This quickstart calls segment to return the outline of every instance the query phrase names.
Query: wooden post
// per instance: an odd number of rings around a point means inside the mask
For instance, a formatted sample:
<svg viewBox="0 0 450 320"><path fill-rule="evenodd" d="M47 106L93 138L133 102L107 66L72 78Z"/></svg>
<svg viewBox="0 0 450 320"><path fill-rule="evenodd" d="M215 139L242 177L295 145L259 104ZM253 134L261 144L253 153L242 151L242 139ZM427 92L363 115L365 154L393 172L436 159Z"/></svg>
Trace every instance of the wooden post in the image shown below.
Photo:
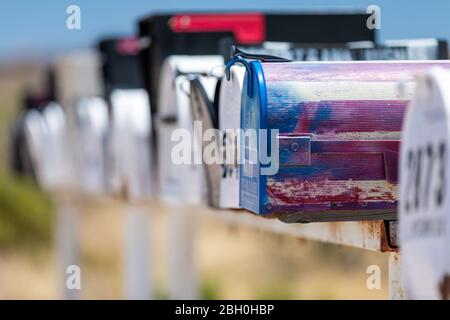
<svg viewBox="0 0 450 320"><path fill-rule="evenodd" d="M135 300L152 299L152 278L148 275L152 274L152 265L150 262L150 251L151 247L149 233L149 223L151 223L151 217L147 209L140 205L127 203L124 208L125 221L124 224L124 271L124 280L125 298Z"/></svg>
<svg viewBox="0 0 450 320"><path fill-rule="evenodd" d="M69 274L67 274L68 267L74 265L80 267L79 262L78 226L77 208L74 203L70 198L64 197L63 199L59 199L55 202L57 204L55 245L57 253L59 267L60 269L60 282L62 285L60 289L61 290L62 298L68 300L74 300L79 298L79 290L71 288L67 285ZM81 274L81 289L82 287L82 272Z"/></svg>
<svg viewBox="0 0 450 320"><path fill-rule="evenodd" d="M188 207L183 207L180 205L170 205L168 216L169 221L168 225L169 239L169 299L186 299L190 300L200 298L199 287L199 277L196 263L195 248L195 238L196 228L195 215L192 211L193 209Z"/></svg>
<svg viewBox="0 0 450 320"><path fill-rule="evenodd" d="M396 252L388 252L388 272L389 294L389 299L394 300L401 300L406 299L405 291L402 285L401 272L401 264L400 253Z"/></svg>

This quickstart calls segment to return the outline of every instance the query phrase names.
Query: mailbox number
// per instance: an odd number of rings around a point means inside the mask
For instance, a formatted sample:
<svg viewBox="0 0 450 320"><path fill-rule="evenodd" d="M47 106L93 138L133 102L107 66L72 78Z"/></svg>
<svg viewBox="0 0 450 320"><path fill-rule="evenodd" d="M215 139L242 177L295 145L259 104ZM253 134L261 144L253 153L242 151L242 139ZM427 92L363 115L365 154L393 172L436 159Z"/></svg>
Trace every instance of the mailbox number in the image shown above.
<svg viewBox="0 0 450 320"><path fill-rule="evenodd" d="M233 177L233 174L237 179L237 173L239 168L238 163L238 148L237 150L238 144L238 139L237 135L227 136L226 131L223 135L222 139L223 149L222 147L223 152L222 177L224 179ZM227 148L230 149L231 147L232 155L227 154Z"/></svg>
<svg viewBox="0 0 450 320"><path fill-rule="evenodd" d="M407 152L406 167L407 173L405 199L405 211L408 213L424 209L428 209L431 205L437 208L441 207L444 202L445 193L447 154L445 141L435 145L429 144L424 147L420 147L415 149L411 149ZM437 175L433 174L434 170L437 170ZM433 178L438 180L433 184ZM431 190L433 185L437 186Z"/></svg>

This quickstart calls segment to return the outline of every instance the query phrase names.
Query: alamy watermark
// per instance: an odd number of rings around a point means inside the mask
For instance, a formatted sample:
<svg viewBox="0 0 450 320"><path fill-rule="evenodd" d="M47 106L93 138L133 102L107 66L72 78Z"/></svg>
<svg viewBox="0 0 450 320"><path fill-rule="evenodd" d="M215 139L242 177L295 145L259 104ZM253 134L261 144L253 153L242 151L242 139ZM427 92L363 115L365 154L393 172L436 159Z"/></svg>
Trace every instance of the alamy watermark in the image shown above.
<svg viewBox="0 0 450 320"><path fill-rule="evenodd" d="M67 12L68 16L66 19L66 26L68 30L80 30L81 28L81 10L79 6L77 5L71 4L73 5L69 5L66 9L66 14Z"/></svg>
<svg viewBox="0 0 450 320"><path fill-rule="evenodd" d="M66 288L69 290L81 290L81 268L77 265L69 265L66 269L66 273L67 277L66 280Z"/></svg>
<svg viewBox="0 0 450 320"><path fill-rule="evenodd" d="M369 290L377 290L381 289L381 268L377 265L369 265L366 270L366 272L369 276L366 281L366 285Z"/></svg>
<svg viewBox="0 0 450 320"><path fill-rule="evenodd" d="M371 30L376 29L381 29L381 10L379 6L377 5L369 5L367 8L366 13L371 15L367 18L366 24L367 28Z"/></svg>

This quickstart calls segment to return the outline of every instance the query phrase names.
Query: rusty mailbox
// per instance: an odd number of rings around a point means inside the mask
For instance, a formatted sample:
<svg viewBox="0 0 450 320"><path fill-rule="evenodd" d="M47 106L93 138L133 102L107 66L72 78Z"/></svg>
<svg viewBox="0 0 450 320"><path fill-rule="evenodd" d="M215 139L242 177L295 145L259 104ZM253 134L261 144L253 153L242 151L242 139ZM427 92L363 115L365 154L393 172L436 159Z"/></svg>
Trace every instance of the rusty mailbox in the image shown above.
<svg viewBox="0 0 450 320"><path fill-rule="evenodd" d="M268 62L238 58L229 62L228 67L235 63L243 64L246 69L242 93L240 155L240 206L257 214L274 215L286 222L335 221L350 220L394 219L397 208L398 158L402 120L415 84L415 76L435 65L450 67L448 62L429 61L371 62L276 62L276 58ZM399 82L403 83L401 92L399 92Z"/></svg>

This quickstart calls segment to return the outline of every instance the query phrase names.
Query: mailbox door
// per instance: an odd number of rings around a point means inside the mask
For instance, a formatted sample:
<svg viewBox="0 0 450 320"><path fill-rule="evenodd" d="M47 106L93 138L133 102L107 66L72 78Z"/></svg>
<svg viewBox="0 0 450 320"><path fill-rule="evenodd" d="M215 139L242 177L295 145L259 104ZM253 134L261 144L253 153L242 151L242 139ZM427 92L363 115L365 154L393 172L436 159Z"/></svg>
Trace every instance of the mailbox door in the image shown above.
<svg viewBox="0 0 450 320"><path fill-rule="evenodd" d="M160 106L157 116L157 122L159 173L160 187L161 197L169 201L178 201L184 197L184 200L191 203L199 203L203 197L204 188L202 167L201 162L197 164L174 164L172 157L172 151L177 144L179 145L180 141L175 141L171 138L174 130L182 128L190 134L191 142L194 142L193 125L193 114L190 106L189 93L189 80L184 76L179 74L200 73L208 73L215 67L223 65L223 59L219 56L171 56L163 63L160 85ZM195 152L201 153L201 149L197 148ZM186 198L189 194L193 197ZM185 173L186 177L182 179ZM194 160L193 154L191 159ZM186 189L190 190L185 193Z"/></svg>

